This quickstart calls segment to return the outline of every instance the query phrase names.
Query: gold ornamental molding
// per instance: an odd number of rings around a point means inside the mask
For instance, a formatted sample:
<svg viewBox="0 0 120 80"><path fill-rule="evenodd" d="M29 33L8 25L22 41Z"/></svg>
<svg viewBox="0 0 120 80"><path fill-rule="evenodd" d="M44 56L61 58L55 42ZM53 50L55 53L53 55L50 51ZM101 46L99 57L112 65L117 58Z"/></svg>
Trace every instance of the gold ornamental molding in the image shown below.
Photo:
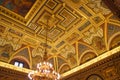
<svg viewBox="0 0 120 80"><path fill-rule="evenodd" d="M119 46L115 48L105 53L104 53L101 55L83 64L77 67L70 70L66 72L61 75L61 78L65 78L66 77L79 71L87 67L100 61L107 58L108 57L113 56L111 55L115 54L120 51L120 46Z"/></svg>
<svg viewBox="0 0 120 80"><path fill-rule="evenodd" d="M0 61L0 67L5 67L3 68L14 70L25 73L29 73L31 70L32 72L32 70L24 68L20 68L10 64L6 63Z"/></svg>
<svg viewBox="0 0 120 80"><path fill-rule="evenodd" d="M83 64L73 69L62 74L61 75L61 79L62 79L72 74L85 68L91 65L104 59L120 51L120 46L119 46L115 48L105 53L104 53L101 55ZM9 69L15 70L20 72L27 73L31 72L32 70L24 68L20 68L10 64L6 63L0 61L0 67L3 67Z"/></svg>
<svg viewBox="0 0 120 80"><path fill-rule="evenodd" d="M0 14L9 18L18 22L22 24L25 24L26 23L26 19L25 21L24 17L21 16L5 8L1 6L0 7Z"/></svg>
<svg viewBox="0 0 120 80"><path fill-rule="evenodd" d="M5 8L6 7L0 6L0 15L6 16L7 17L15 21L24 25L28 25L29 23L35 15L44 4L46 0L36 0L36 1L32 7L26 15L27 16L22 16L10 10Z"/></svg>

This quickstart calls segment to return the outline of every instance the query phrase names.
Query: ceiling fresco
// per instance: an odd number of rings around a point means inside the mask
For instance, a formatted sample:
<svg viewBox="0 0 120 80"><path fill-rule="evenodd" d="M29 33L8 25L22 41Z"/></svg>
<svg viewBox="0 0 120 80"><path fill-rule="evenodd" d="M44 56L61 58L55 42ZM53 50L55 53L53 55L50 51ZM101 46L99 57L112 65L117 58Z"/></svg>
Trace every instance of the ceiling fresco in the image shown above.
<svg viewBox="0 0 120 80"><path fill-rule="evenodd" d="M48 27L48 44L47 48L48 54L48 61L51 62L54 66L55 70L61 73L62 74L79 66L91 60L120 45L120 23L115 15L113 15L111 11L106 7L102 0L0 0L0 61L7 63L11 63L11 61L17 58L22 60L26 62L29 66L30 69L36 69L36 64L41 61L44 54L45 36L45 28ZM92 79L91 77L90 80Z"/></svg>
<svg viewBox="0 0 120 80"><path fill-rule="evenodd" d="M25 16L31 8L35 1L36 0L0 0L0 5L1 5L6 8L22 16Z"/></svg>

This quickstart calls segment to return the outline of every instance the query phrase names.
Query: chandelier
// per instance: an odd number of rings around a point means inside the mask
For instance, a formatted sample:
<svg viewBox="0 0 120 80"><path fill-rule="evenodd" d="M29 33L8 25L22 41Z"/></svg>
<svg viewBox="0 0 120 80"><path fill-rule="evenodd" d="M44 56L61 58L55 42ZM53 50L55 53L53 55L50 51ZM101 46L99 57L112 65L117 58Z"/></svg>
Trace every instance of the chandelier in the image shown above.
<svg viewBox="0 0 120 80"><path fill-rule="evenodd" d="M43 58L43 61L37 64L37 70L35 71L33 71L29 73L28 74L29 79L34 80L59 80L60 78L60 74L55 71L52 64L48 62L47 61L47 36L48 30L46 26L45 30L46 28L46 39L45 50ZM47 20L47 27L48 25L48 18Z"/></svg>

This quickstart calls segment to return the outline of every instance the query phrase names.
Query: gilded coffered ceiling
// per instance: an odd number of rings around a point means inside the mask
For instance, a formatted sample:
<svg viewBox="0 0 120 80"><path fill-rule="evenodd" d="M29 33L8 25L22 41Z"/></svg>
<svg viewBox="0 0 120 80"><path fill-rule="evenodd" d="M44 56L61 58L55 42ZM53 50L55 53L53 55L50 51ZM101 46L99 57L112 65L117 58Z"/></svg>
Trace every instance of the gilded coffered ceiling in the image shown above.
<svg viewBox="0 0 120 80"><path fill-rule="evenodd" d="M53 64L56 71L60 72L61 74L65 72L73 69L78 66L85 63L90 60L97 57L102 54L114 48L120 44L120 23L117 18L118 17L114 16L101 0L0 0L0 61L7 62L5 63L9 63L14 59L21 59L23 60L29 65L30 69L36 69L36 64L41 61L42 58L44 53L45 37L45 27L48 27L49 30L48 35L48 61L49 61ZM47 25L47 21L48 19L48 23Z"/></svg>

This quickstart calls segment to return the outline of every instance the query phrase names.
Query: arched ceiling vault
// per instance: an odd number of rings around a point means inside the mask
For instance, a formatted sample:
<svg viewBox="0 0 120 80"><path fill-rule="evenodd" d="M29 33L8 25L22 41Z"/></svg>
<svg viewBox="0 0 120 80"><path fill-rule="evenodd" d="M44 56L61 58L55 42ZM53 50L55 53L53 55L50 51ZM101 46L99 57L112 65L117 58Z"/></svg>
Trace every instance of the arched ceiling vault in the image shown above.
<svg viewBox="0 0 120 80"><path fill-rule="evenodd" d="M48 27L49 32L48 33L48 44L47 48L48 52L48 61L49 61L53 64L55 69L62 74L93 59L118 46L119 46L120 42L120 22L119 22L117 17L113 15L111 11L105 5L101 0L1 0L0 3L0 61L7 62L5 63L10 63L11 60L17 57L26 60L29 65L30 69L36 69L35 65L39 62L40 62L42 58L44 53L45 37L45 27ZM49 19L48 24L47 23L47 19Z"/></svg>

